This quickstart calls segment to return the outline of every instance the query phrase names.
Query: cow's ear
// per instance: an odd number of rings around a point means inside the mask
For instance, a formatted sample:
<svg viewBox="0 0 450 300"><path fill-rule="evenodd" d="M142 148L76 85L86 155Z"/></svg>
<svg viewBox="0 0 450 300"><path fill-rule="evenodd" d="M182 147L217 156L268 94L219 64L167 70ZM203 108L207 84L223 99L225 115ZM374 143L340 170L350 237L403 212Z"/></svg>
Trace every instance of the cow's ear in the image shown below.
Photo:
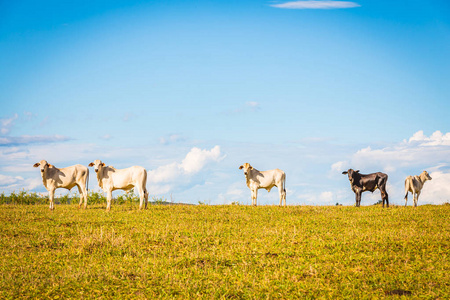
<svg viewBox="0 0 450 300"><path fill-rule="evenodd" d="M36 163L32 166L36 168L39 167L40 163Z"/></svg>
<svg viewBox="0 0 450 300"><path fill-rule="evenodd" d="M55 167L53 165L49 164L48 163L48 167Z"/></svg>
<svg viewBox="0 0 450 300"><path fill-rule="evenodd" d="M342 174L348 174L348 171L343 171Z"/></svg>
<svg viewBox="0 0 450 300"><path fill-rule="evenodd" d="M101 166L104 167L105 165L106 164L102 163Z"/></svg>
<svg viewBox="0 0 450 300"><path fill-rule="evenodd" d="M253 168L254 167L250 166L250 170L253 170Z"/></svg>
<svg viewBox="0 0 450 300"><path fill-rule="evenodd" d="M358 173L361 171L359 170L354 171L357 173Z"/></svg>
<svg viewBox="0 0 450 300"><path fill-rule="evenodd" d="M88 167L89 166L90 167L94 166L94 163L93 162L89 163Z"/></svg>
<svg viewBox="0 0 450 300"><path fill-rule="evenodd" d="M243 169L243 168L242 164L239 168L239 169Z"/></svg>

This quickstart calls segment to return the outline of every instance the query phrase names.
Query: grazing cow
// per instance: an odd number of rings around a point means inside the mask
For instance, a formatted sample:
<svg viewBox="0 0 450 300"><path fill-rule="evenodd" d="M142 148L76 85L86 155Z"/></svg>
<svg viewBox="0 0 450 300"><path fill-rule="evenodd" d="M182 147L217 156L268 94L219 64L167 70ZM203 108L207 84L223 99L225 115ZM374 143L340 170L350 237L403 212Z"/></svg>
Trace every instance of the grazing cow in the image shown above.
<svg viewBox="0 0 450 300"><path fill-rule="evenodd" d="M142 209L144 199L145 197L145 208L147 208L148 200L148 193L146 188L147 172L142 166L135 166L124 169L116 169L111 166L107 166L100 160L96 160L88 165L90 167L94 166L94 169L97 174L98 184L107 194L107 211L110 211L112 196L112 191L119 189L127 191L135 187L140 197L140 204L139 208Z"/></svg>
<svg viewBox="0 0 450 300"><path fill-rule="evenodd" d="M405 206L407 206L407 202L408 192L411 192L413 196L414 203L414 207L417 207L418 199L424 184L427 180L431 180L432 179L430 175L429 175L427 171L423 171L419 176L415 175L414 177L412 176L408 176L405 181Z"/></svg>
<svg viewBox="0 0 450 300"><path fill-rule="evenodd" d="M84 197L84 208L87 208L87 191L89 175L89 169L81 164L59 169L48 163L44 160L41 161L33 165L36 168L40 166L41 174L43 181L45 187L49 193L50 210L54 210L54 193L57 188L65 188L69 190L77 185L80 195L79 209L81 207Z"/></svg>
<svg viewBox="0 0 450 300"><path fill-rule="evenodd" d="M348 177L351 184L351 187L355 194L356 200L356 206L360 208L361 198L362 192L369 191L374 192L377 188L380 190L383 204L383 208L386 202L387 207L389 207L388 195L386 191L386 186L388 175L381 172L374 173L365 175L359 173L359 170L355 171L352 168L347 171L342 172L342 174L348 174Z"/></svg>
<svg viewBox="0 0 450 300"><path fill-rule="evenodd" d="M259 171L251 166L248 162L239 167L239 169L244 169L244 174L246 178L246 183L251 191L252 205L257 206L257 193L258 189L264 188L269 192L275 186L277 186L279 191L280 203L279 205L282 206L282 202L284 199L284 206L286 206L286 197L285 182L286 178L285 173L281 170L277 169L265 171Z"/></svg>

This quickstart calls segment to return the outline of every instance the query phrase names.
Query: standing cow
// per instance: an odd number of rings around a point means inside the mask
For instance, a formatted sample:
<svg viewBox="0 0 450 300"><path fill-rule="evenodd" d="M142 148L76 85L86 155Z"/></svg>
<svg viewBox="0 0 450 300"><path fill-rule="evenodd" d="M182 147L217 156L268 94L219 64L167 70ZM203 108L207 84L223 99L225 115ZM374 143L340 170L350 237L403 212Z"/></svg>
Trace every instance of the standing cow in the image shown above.
<svg viewBox="0 0 450 300"><path fill-rule="evenodd" d="M413 196L414 203L414 207L417 207L418 199L424 184L427 180L431 180L432 179L430 175L429 175L427 171L423 171L419 176L415 175L414 177L412 176L408 176L405 181L405 206L407 206L408 191L409 192L411 192Z"/></svg>
<svg viewBox="0 0 450 300"><path fill-rule="evenodd" d="M252 205L257 206L257 193L258 189L264 188L269 192L275 186L277 186L279 191L280 204L278 205L282 206L282 202L284 199L284 206L286 206L286 197L285 182L286 178L285 173L281 170L277 169L265 171L260 171L252 167L249 163L245 163L238 168L244 170L244 174L246 178L246 183L251 191Z"/></svg>
<svg viewBox="0 0 450 300"><path fill-rule="evenodd" d="M348 174L349 182L350 180L352 190L355 194L356 202L356 206L360 207L362 193L366 191L370 191L373 193L377 188L380 190L383 204L383 208L386 202L387 207L389 207L388 195L386 191L386 186L388 175L381 172L374 173L365 175L359 173L359 170L355 171L352 168L347 171L342 172L342 174Z"/></svg>
<svg viewBox="0 0 450 300"><path fill-rule="evenodd" d="M87 191L89 175L89 171L87 167L79 164L64 168L58 169L44 160L41 161L33 165L33 167L40 167L43 183L49 194L50 210L54 210L54 193L57 188L65 188L69 190L77 185L80 195L79 209L80 209L84 198L84 208L87 208Z"/></svg>
<svg viewBox="0 0 450 300"><path fill-rule="evenodd" d="M97 174L98 184L107 194L107 211L111 210L112 191L119 189L127 191L135 187L140 197L140 204L139 208L142 210L144 198L145 200L145 208L147 208L148 200L148 193L146 188L147 172L142 166L135 166L124 169L116 169L111 166L107 166L100 160L96 160L88 165L93 168Z"/></svg>

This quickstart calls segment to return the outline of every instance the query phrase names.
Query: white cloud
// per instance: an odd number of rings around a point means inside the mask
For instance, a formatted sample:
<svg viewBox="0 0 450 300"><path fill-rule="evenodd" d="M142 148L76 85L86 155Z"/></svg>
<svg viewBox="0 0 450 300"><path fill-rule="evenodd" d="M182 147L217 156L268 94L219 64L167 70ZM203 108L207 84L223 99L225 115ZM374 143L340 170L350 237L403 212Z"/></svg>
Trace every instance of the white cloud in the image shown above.
<svg viewBox="0 0 450 300"><path fill-rule="evenodd" d="M177 186L184 186L191 181L192 177L205 168L208 164L221 161L225 156L221 155L220 146L216 146L210 150L202 149L195 147L190 150L181 162L174 162L158 167L157 169L148 171L148 180L151 184L151 193L155 193L157 191L167 193Z"/></svg>
<svg viewBox="0 0 450 300"><path fill-rule="evenodd" d="M11 147L21 145L33 144L40 143L48 143L61 142L66 141L71 139L67 137L60 135L53 135L49 136L41 135L36 135L8 136L15 122L20 116L16 113L13 117L0 119L0 147ZM29 112L25 112L24 115L27 120L32 118L33 114Z"/></svg>
<svg viewBox="0 0 450 300"><path fill-rule="evenodd" d="M342 173L342 171L343 171L347 170L348 162L346 161L340 161L333 164L332 163L331 169L333 172Z"/></svg>
<svg viewBox="0 0 450 300"><path fill-rule="evenodd" d="M381 149L373 149L369 146L358 151L352 156L351 164L356 168L373 168L382 166L387 171L393 171L399 168L423 166L423 165L434 166L440 163L447 161L450 156L450 132L444 135L439 131L434 132L430 137L425 136L421 130L412 136L409 140L392 146Z"/></svg>
<svg viewBox="0 0 450 300"><path fill-rule="evenodd" d="M325 191L325 192L320 193L319 197L318 197L320 201L321 202L325 202L329 203L333 202L334 197L333 196L333 192L329 191Z"/></svg>
<svg viewBox="0 0 450 300"><path fill-rule="evenodd" d="M39 176L39 178L30 178L24 179L23 177L19 176L13 176L0 174L0 187L2 190L17 191L22 189L29 190L33 189L40 185L42 185L42 180Z"/></svg>
<svg viewBox="0 0 450 300"><path fill-rule="evenodd" d="M181 168L180 167L178 163L174 162L173 163L158 167L156 170L149 171L149 177L151 177L151 181L156 183L172 181L173 180L182 174Z"/></svg>
<svg viewBox="0 0 450 300"><path fill-rule="evenodd" d="M242 204L246 203L244 201L250 201L250 192L249 190L242 181L238 181L229 185L226 192L224 193L220 193L218 196L219 203L224 204L230 204L233 202L239 202Z"/></svg>
<svg viewBox="0 0 450 300"><path fill-rule="evenodd" d="M351 8L358 7L362 6L357 3L349 1L331 1L311 0L306 1L294 1L270 5L273 7L287 9L332 9Z"/></svg>
<svg viewBox="0 0 450 300"><path fill-rule="evenodd" d="M304 203L304 204L311 205L333 205L337 202L339 202L336 194L331 191L325 191L318 194L312 191L311 192L301 193L297 198L305 202Z"/></svg>
<svg viewBox="0 0 450 300"><path fill-rule="evenodd" d="M219 161L225 157L221 157L220 148L217 144L215 147L210 150L203 150L196 147L192 148L180 165L180 166L184 171L185 173L190 174L196 173L202 169L205 165L207 163L211 161Z"/></svg>
<svg viewBox="0 0 450 300"><path fill-rule="evenodd" d="M24 179L20 176L9 176L0 174L0 186L6 186L17 183L18 182L23 180Z"/></svg>
<svg viewBox="0 0 450 300"><path fill-rule="evenodd" d="M436 131L429 137L425 136L423 132L424 131L418 131L409 139L409 143L418 143L422 146L450 146L450 132L445 134L444 134L440 131Z"/></svg>

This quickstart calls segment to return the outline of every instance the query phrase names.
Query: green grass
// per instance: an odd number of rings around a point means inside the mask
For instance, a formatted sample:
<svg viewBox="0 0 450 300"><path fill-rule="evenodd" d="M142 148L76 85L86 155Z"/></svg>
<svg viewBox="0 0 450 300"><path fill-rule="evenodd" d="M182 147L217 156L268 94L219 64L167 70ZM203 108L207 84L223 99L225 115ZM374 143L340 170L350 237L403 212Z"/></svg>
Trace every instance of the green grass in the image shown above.
<svg viewBox="0 0 450 300"><path fill-rule="evenodd" d="M0 205L0 298L169 298L239 299L334 298L446 298L450 298L450 205L410 207L393 207L386 209L376 206L356 208L348 207L293 206L285 208L274 206L253 207L236 205L222 206L175 206L153 205L146 211L137 211L138 205L114 205L110 213L106 213L104 204L89 205L87 210L78 210L77 205L57 205L54 212L49 211L47 205Z"/></svg>

